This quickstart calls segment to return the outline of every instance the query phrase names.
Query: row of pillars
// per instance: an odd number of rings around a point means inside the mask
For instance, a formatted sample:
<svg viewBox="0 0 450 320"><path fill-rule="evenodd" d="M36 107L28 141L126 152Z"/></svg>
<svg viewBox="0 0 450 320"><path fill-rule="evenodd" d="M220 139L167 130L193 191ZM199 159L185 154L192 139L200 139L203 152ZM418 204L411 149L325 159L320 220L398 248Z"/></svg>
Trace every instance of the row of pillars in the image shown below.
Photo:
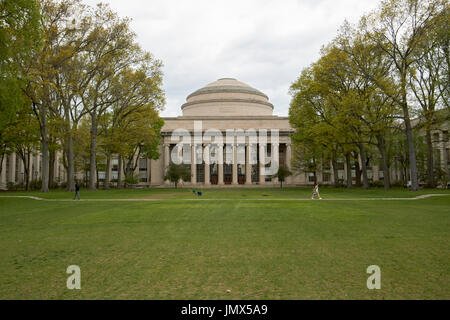
<svg viewBox="0 0 450 320"><path fill-rule="evenodd" d="M23 161L14 153L3 156L2 169L0 175L0 186L5 189L8 182L19 183L24 183L25 173ZM32 165L30 167L30 171L29 181L40 178L39 163L39 156L34 156L31 156Z"/></svg>
<svg viewBox="0 0 450 320"><path fill-rule="evenodd" d="M248 143L244 145L246 146L245 158L245 185L252 185L252 171L251 173L252 164L250 163L251 151L256 144L254 145ZM197 144L191 144L191 162L190 160L191 168L191 184L197 184L197 167L196 158ZM238 185L238 171L237 144L232 144L233 151L232 153L233 157L232 166L232 185ZM223 144L218 144L218 158L223 160L218 163L218 185L224 185L224 169L223 165L224 163ZM170 144L164 144L164 170L166 171L170 163ZM205 185L210 185L210 163L209 159L205 159L204 163L205 169L204 171L205 175L204 177ZM264 172L265 164L260 161L259 164L259 184L265 184L265 177ZM276 160L279 164L279 144L271 144L272 148L271 152L272 154L271 158ZM291 144L286 144L286 166L290 169L291 151ZM202 149L202 153L209 157L211 144L204 144ZM259 149L260 155L265 153L265 149L268 145L259 144ZM273 183L278 183L278 179L274 178ZM166 181L166 185L170 182Z"/></svg>

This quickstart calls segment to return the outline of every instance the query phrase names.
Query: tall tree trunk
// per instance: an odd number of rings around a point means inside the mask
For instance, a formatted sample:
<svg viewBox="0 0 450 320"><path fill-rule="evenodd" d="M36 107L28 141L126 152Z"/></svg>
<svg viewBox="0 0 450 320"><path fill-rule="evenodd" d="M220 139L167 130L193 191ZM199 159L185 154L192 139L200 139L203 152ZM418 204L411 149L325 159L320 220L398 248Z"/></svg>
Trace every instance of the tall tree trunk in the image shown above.
<svg viewBox="0 0 450 320"><path fill-rule="evenodd" d="M6 148L2 148L2 151L0 159L0 175L3 169L3 163L5 158L6 152ZM6 166L6 162L5 160L5 164ZM1 184L1 180L0 182Z"/></svg>
<svg viewBox="0 0 450 320"><path fill-rule="evenodd" d="M109 154L107 155L106 164L106 168L105 177L104 188L106 189L110 189L110 177L111 159L111 155Z"/></svg>
<svg viewBox="0 0 450 320"><path fill-rule="evenodd" d="M72 132L70 131L68 136L67 143L67 191L72 192L75 190L75 181L74 174L75 176L74 163L74 158L73 139Z"/></svg>
<svg viewBox="0 0 450 320"><path fill-rule="evenodd" d="M96 187L98 190L99 186L99 171L97 167L96 169Z"/></svg>
<svg viewBox="0 0 450 320"><path fill-rule="evenodd" d="M434 161L433 148L431 132L430 128L426 128L426 135L427 155L427 185L430 189L435 187L434 178Z"/></svg>
<svg viewBox="0 0 450 320"><path fill-rule="evenodd" d="M346 176L347 184L347 188L353 188L352 179L352 175L351 160L350 153L347 153L345 156L346 160L347 178Z"/></svg>
<svg viewBox="0 0 450 320"><path fill-rule="evenodd" d="M359 143L359 147L361 159L362 175L362 183L363 189L368 189L369 187L367 171L367 160L365 148L363 143Z"/></svg>
<svg viewBox="0 0 450 320"><path fill-rule="evenodd" d="M389 169L386 152L386 146L385 139L381 136L377 136L377 146L381 155L384 179L383 178L384 185L384 189L389 191L390 187L390 178Z"/></svg>
<svg viewBox="0 0 450 320"><path fill-rule="evenodd" d="M400 164L400 182L401 180L403 187L406 183L405 176L404 171L405 173L405 169L403 165L404 164Z"/></svg>
<svg viewBox="0 0 450 320"><path fill-rule="evenodd" d="M50 152L49 150L49 188L53 188L55 183L54 171L55 165L56 154L55 150L51 150Z"/></svg>
<svg viewBox="0 0 450 320"><path fill-rule="evenodd" d="M24 164L25 182L25 190L28 191L29 189L30 174L30 170L31 164L30 166L31 158L31 153L29 149L26 156L27 159Z"/></svg>
<svg viewBox="0 0 450 320"><path fill-rule="evenodd" d="M123 166L122 156L119 155L118 162L118 178L117 187L118 189L122 189L122 164Z"/></svg>
<svg viewBox="0 0 450 320"><path fill-rule="evenodd" d="M355 153L354 155L355 169L356 183L355 183L357 187L360 187L361 185L361 172L359 162L359 154Z"/></svg>
<svg viewBox="0 0 450 320"><path fill-rule="evenodd" d="M418 172L416 158L416 154L412 129L409 113L407 98L407 92L406 88L407 84L406 77L406 70L402 73L401 87L402 101L402 105L405 127L405 134L407 139L408 147L408 152L410 165L411 185L411 191L419 191Z"/></svg>
<svg viewBox="0 0 450 320"><path fill-rule="evenodd" d="M89 185L89 190L96 190L96 149L97 127L97 122L96 115L91 115L91 131L90 158L90 164Z"/></svg>
<svg viewBox="0 0 450 320"><path fill-rule="evenodd" d="M39 106L41 120L40 118L41 147L42 147L41 155L42 153L41 176L42 183L41 192L45 193L49 192L49 150L48 139L47 116L47 108L43 106Z"/></svg>
<svg viewBox="0 0 450 320"><path fill-rule="evenodd" d="M339 178L338 165L336 159L333 159L332 162L333 171L334 181L334 185L337 189L339 186Z"/></svg>

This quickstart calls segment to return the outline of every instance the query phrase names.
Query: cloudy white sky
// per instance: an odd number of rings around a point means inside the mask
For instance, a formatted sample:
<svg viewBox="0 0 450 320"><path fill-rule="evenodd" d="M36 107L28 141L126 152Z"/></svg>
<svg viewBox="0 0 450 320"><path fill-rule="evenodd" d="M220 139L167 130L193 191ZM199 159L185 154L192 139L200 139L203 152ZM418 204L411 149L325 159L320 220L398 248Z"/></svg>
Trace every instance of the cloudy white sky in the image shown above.
<svg viewBox="0 0 450 320"><path fill-rule="evenodd" d="M303 69L318 58L320 48L333 39L344 19L354 22L358 21L360 16L376 7L379 0L194 0L185 1L176 0L102 0L110 5L120 16L132 18L132 29L137 33L138 41L145 50L149 51L164 63L164 87L167 102L162 116L176 116L181 114L180 108L188 94L222 77L232 77L244 82L266 93L275 107L274 113L285 117L288 113L290 97L288 93L290 84L295 80ZM100 0L82 0L85 4L94 5Z"/></svg>

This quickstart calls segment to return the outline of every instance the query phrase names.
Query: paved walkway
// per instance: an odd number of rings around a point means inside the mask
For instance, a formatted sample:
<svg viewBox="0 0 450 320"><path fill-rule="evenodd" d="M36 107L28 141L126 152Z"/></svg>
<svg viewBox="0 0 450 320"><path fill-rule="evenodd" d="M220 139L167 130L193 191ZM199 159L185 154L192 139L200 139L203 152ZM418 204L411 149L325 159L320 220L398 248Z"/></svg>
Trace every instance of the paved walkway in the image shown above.
<svg viewBox="0 0 450 320"><path fill-rule="evenodd" d="M450 196L450 194L429 194L425 195L421 195L413 198L334 198L318 200L306 199L301 198L299 199L284 199L280 198L260 199L212 199L198 198L188 199L190 198L182 199L148 199L143 198L127 199L85 199L77 200L75 201L92 202L125 202L148 201L167 201L165 200L174 201L412 201L425 199L429 198L436 197ZM30 199L39 201L60 202L73 202L73 199L47 199L34 196L0 196L0 198L19 198Z"/></svg>

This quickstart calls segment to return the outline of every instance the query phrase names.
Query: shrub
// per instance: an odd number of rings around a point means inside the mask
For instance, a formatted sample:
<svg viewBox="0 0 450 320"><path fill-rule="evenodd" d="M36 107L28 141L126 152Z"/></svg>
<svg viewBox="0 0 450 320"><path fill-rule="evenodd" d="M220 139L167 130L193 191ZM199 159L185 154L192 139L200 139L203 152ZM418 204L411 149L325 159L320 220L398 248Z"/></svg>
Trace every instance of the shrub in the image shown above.
<svg viewBox="0 0 450 320"><path fill-rule="evenodd" d="M137 184L139 181L139 177L136 175L129 175L125 177L125 183L126 185L130 185Z"/></svg>
<svg viewBox="0 0 450 320"><path fill-rule="evenodd" d="M30 190L40 190L42 186L42 180L40 179L35 179L31 181L29 186Z"/></svg>
<svg viewBox="0 0 450 320"><path fill-rule="evenodd" d="M368 184L370 185L368 186L378 188L383 188L384 186L384 182L382 181L374 181Z"/></svg>

